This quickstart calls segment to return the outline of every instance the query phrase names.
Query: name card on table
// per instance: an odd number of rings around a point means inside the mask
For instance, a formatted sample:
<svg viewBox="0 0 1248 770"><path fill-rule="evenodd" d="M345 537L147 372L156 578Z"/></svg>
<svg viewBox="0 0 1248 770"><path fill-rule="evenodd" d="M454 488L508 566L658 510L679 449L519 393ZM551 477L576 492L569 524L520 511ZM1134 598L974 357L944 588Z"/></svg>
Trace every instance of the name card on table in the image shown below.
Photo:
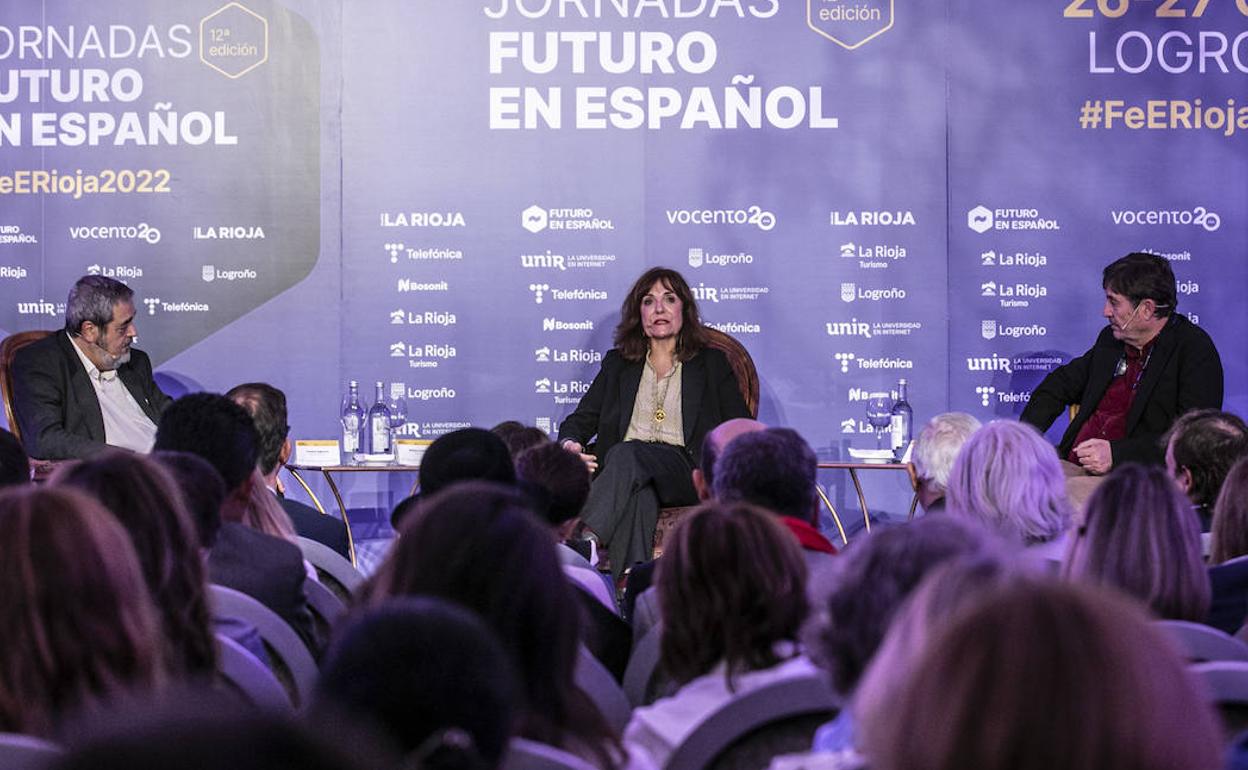
<svg viewBox="0 0 1248 770"><path fill-rule="evenodd" d="M337 466L342 464L339 440L296 440L295 445L295 464L300 465L320 467L325 466Z"/></svg>
<svg viewBox="0 0 1248 770"><path fill-rule="evenodd" d="M395 444L397 455L396 460L399 465L419 466L426 450L434 442L426 439L395 439Z"/></svg>

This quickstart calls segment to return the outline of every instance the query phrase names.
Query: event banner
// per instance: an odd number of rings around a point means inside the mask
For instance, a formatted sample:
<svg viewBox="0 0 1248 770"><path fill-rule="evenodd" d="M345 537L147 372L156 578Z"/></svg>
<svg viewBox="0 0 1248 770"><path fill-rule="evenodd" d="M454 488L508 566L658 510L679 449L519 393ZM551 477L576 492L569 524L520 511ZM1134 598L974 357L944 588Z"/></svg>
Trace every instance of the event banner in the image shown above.
<svg viewBox="0 0 1248 770"><path fill-rule="evenodd" d="M826 458L875 444L865 402L906 378L918 423L951 407L988 419L1015 417L1046 372L1088 349L1103 324L1101 268L1128 251L1150 251L1171 260L1179 280L1178 310L1209 331L1222 353L1230 409L1248 409L1244 367L1245 205L1242 84L1248 71L1248 1L1066 0L995 7L963 0L900 4L887 0L422 0L107 2L0 0L0 332L60 326L66 289L84 272L116 276L137 290L142 342L166 378L192 390L263 378L286 390L298 436L335 437L340 397L352 378L371 402L376 381L407 410L406 437L431 438L461 426L517 419L554 432L583 396L611 342L626 290L647 267L664 264L685 274L706 323L737 338L751 353L762 384L760 419L797 428Z"/></svg>

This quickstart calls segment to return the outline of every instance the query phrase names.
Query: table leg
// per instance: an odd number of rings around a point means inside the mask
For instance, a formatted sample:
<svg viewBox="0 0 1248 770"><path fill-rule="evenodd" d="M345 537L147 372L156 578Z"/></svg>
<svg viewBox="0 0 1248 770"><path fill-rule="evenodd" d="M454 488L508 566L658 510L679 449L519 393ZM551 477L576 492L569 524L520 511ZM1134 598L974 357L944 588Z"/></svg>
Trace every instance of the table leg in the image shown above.
<svg viewBox="0 0 1248 770"><path fill-rule="evenodd" d="M860 504L864 519L864 525L867 532L869 533L871 529L865 495L855 468L850 468L849 473L857 494Z"/></svg>
<svg viewBox="0 0 1248 770"><path fill-rule="evenodd" d="M350 559L352 566L358 567L354 539L351 530L348 514L343 500L330 472L326 469L322 469L322 473L333 494L341 513L344 524L347 530Z"/></svg>
<svg viewBox="0 0 1248 770"><path fill-rule="evenodd" d="M819 496L832 515L843 544L847 546L848 542L846 534L839 516L833 505L821 486L816 482L816 489Z"/></svg>

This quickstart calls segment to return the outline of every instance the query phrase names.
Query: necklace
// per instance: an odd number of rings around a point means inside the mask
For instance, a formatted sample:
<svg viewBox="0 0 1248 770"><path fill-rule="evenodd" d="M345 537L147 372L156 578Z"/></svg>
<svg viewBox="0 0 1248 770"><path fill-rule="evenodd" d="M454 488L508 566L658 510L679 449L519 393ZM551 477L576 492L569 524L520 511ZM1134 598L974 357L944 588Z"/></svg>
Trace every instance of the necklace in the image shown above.
<svg viewBox="0 0 1248 770"><path fill-rule="evenodd" d="M655 379L652 385L652 398L654 409L652 416L656 429L666 420L665 404L669 391L671 382L674 377L678 376L680 363L676 363L666 377L660 378L652 365L651 368L655 375ZM660 380L662 380L662 389L660 392Z"/></svg>

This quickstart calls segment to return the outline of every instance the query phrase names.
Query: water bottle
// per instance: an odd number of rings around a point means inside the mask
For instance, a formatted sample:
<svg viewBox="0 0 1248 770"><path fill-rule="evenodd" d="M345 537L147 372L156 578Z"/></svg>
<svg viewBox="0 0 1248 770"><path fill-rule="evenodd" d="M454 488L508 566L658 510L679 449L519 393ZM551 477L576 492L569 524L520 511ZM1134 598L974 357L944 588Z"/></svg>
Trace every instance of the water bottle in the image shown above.
<svg viewBox="0 0 1248 770"><path fill-rule="evenodd" d="M392 453L391 430L391 414L386 402L386 395L383 382L379 381L376 384L376 394L375 403L369 408L367 416L368 451L369 455L388 455Z"/></svg>
<svg viewBox="0 0 1248 770"><path fill-rule="evenodd" d="M350 459L354 455L362 451L360 438L365 416L359 400L358 387L358 382L353 380L349 382L349 392L344 402L341 414L342 436L341 447L344 460Z"/></svg>
<svg viewBox="0 0 1248 770"><path fill-rule="evenodd" d="M898 460L902 458L912 439L913 411L907 399L907 382L905 378L898 380L898 394L897 399L891 409L889 425L892 451Z"/></svg>

